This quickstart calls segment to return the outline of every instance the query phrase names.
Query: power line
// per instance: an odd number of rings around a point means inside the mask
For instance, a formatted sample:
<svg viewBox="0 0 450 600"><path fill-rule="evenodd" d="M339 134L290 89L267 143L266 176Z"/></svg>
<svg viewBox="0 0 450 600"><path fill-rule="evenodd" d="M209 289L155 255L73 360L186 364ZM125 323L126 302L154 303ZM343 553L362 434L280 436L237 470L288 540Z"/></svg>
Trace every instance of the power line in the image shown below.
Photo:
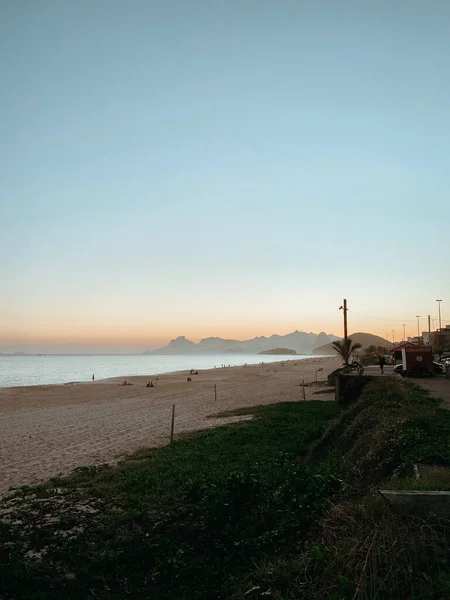
<svg viewBox="0 0 450 600"><path fill-rule="evenodd" d="M391 322L401 324L405 322L414 322L417 320L413 319L409 319L397 320L382 318L370 316L365 314L354 311L350 309L346 309L350 312L351 312L356 315L362 316L366 318L387 322Z"/></svg>
<svg viewBox="0 0 450 600"><path fill-rule="evenodd" d="M407 322L415 323L417 319L408 319L398 320L382 318L372 316L357 312L349 308L347 308L348 311L356 315L375 320L379 321L395 323L402 325L404 323L409 323ZM440 320L444 323L450 323L450 321L443 319ZM432 317L433 320L437 320L437 318Z"/></svg>

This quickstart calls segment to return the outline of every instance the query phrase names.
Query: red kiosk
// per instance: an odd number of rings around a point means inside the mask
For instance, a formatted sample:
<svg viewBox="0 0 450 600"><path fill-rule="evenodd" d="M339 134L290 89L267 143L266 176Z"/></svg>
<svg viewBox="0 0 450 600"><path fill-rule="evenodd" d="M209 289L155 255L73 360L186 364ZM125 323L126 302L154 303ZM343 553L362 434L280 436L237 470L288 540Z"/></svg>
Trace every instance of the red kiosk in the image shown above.
<svg viewBox="0 0 450 600"><path fill-rule="evenodd" d="M431 346L408 343L405 343L393 349L395 362L397 363L401 362L403 366L403 374L410 376L434 375L435 373L433 366L433 355Z"/></svg>

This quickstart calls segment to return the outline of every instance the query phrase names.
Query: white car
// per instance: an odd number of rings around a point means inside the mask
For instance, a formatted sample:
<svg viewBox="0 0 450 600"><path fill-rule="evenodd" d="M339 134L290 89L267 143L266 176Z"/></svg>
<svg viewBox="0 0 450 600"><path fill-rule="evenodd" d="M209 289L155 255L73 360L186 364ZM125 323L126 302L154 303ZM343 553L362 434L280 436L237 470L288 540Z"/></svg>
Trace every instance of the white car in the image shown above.
<svg viewBox="0 0 450 600"><path fill-rule="evenodd" d="M445 368L446 368L444 364L436 362L433 362L433 374L440 374L445 373ZM399 374L403 376L405 374L405 370L402 364L398 364L393 368L393 372Z"/></svg>

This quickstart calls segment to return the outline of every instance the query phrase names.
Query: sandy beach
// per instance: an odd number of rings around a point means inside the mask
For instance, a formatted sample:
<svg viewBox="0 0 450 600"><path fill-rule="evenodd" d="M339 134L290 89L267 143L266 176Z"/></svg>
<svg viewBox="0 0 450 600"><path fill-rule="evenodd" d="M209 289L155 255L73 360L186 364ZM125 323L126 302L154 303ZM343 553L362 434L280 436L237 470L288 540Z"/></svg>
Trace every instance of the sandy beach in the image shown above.
<svg viewBox="0 0 450 600"><path fill-rule="evenodd" d="M326 375L341 364L339 358L312 358L310 359L241 367L221 368L201 371L188 382L189 372L180 372L158 376L123 377L88 383L43 386L0 388L0 495L14 487L38 483L50 477L68 473L76 467L113 461L142 447L158 447L169 441L172 404L176 405L175 434L212 427L239 419L209 418L216 413L241 407L285 401L298 401L302 399L301 382L315 382L317 369L324 368L318 375L319 381L326 379ZM306 388L306 399L334 399L334 395L313 393L325 388L313 385ZM155 388L146 388L147 381L153 381ZM217 385L217 402L214 393L214 385ZM124 380L132 385L123 386Z"/></svg>

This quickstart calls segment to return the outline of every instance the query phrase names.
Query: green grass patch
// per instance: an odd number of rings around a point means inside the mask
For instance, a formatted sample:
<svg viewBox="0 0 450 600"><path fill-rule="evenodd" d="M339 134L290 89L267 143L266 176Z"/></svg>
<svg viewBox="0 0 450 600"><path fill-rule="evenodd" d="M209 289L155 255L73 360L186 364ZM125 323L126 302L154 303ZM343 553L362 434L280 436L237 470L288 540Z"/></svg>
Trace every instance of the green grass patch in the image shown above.
<svg viewBox="0 0 450 600"><path fill-rule="evenodd" d="M2 596L22 599L86 598L227 598L253 568L254 560L291 552L301 545L307 532L320 518L340 483L329 474L311 470L304 462L311 444L323 434L330 419L338 415L341 409L333 403L309 402L272 405L236 412L254 415L254 419L203 432L160 449L142 451L114 466L78 468L69 478L51 480L48 485L24 489L22 493L4 503L0 529L0 589Z"/></svg>
<svg viewBox="0 0 450 600"><path fill-rule="evenodd" d="M358 402L345 411L333 402L287 403L241 409L215 416L223 417L252 415L252 419L185 436L168 447L142 450L115 466L83 467L69 476L35 488L28 488L0 505L0 597L7 599L157 599L308 600L389 600L393 598L423 598L438 600L450 597L450 565L449 520L431 517L418 519L395 515L376 489L450 489L450 412L441 410L438 403L420 389L402 381L385 379L368 385ZM421 478L413 477L413 464L418 464Z"/></svg>
<svg viewBox="0 0 450 600"><path fill-rule="evenodd" d="M323 437L312 449L310 457L312 464L328 464L364 495L370 487L380 485L385 479L399 474L406 475L411 472L414 463L434 464L444 466L450 466L450 412L439 408L439 402L430 397L424 390L397 380L386 380L368 385L358 402L342 413L329 428Z"/></svg>

